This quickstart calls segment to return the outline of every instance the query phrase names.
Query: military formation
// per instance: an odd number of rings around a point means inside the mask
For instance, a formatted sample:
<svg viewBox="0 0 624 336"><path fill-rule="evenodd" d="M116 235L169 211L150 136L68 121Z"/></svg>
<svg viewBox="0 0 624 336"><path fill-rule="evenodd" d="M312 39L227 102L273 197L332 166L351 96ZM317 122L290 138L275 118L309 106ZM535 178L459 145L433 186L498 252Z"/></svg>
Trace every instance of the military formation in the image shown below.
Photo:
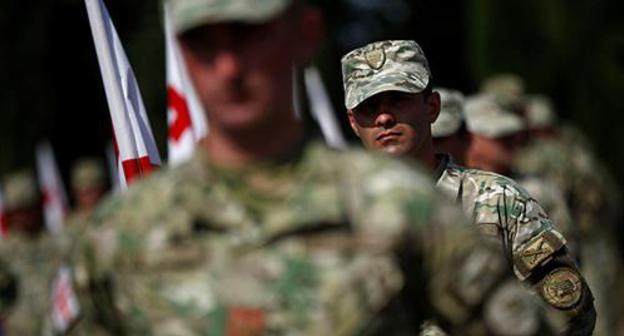
<svg viewBox="0 0 624 336"><path fill-rule="evenodd" d="M611 177L576 130L558 126L554 109L546 97L527 95L520 77L501 74L484 83L481 92L468 96L454 89L436 88L425 53L415 40L377 41L351 50L341 59L346 119L365 148L333 150L311 135L293 112L292 67L310 63L321 42L323 19L319 8L299 0L167 0L181 53L211 129L190 160L174 168L164 168L133 184L126 192L105 196L107 182L102 164L94 159L78 160L72 172L71 189L75 206L60 234L48 234L43 223L41 195L31 172L23 171L7 177L2 185L8 232L0 242L0 319L2 335L402 335L617 335L624 332L624 313L621 256L615 233L621 224L620 196Z"/></svg>

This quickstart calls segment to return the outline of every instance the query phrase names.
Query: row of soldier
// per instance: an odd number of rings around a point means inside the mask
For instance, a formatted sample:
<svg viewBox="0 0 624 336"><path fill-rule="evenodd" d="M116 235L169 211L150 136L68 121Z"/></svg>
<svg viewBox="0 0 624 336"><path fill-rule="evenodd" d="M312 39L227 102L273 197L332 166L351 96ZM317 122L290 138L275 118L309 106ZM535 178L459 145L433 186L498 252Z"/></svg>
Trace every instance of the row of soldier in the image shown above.
<svg viewBox="0 0 624 336"><path fill-rule="evenodd" d="M482 335L592 334L615 334L617 303L609 300L617 290L618 258L612 232L619 215L612 185L581 141L568 145L568 132L555 130L553 114L541 100L526 99L519 80L507 77L489 82L483 93L465 100L453 90L435 90L425 54L415 41L396 40L376 42L355 49L342 58L346 116L356 135L373 154L355 149L334 152L312 138L292 112L292 66L308 63L320 42L323 18L318 9L300 0L251 1L167 0L188 70L211 128L192 159L179 167L160 171L137 183L124 194L108 197L87 219L83 217L56 238L40 238L36 247L3 242L2 325L9 334L145 334L168 335L219 334L400 334L404 333ZM536 145L527 140L544 136Z"/></svg>

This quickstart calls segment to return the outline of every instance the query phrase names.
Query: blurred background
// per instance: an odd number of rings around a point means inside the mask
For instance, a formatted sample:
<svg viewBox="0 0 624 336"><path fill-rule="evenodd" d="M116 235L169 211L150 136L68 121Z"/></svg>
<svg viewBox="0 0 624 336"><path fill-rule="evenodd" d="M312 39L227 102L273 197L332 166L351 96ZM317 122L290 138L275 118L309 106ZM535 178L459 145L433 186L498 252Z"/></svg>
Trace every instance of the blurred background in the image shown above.
<svg viewBox="0 0 624 336"><path fill-rule="evenodd" d="M428 56L436 85L459 89L467 94L475 92L484 78L499 72L512 72L524 77L528 93L543 93L553 98L561 118L580 127L592 142L598 156L607 164L620 186L624 185L624 139L620 128L624 123L624 2L614 0L521 0L502 1L492 0L439 1L402 0L318 0L327 17L327 39L315 62L320 69L345 133L354 143L344 115L340 68L340 57L349 50L375 40L405 38L418 40ZM42 139L50 139L65 180L75 159L84 156L104 156L104 148L111 138L110 119L83 0L0 1L0 28L2 32L0 62L0 176L19 168L33 165L35 144ZM114 21L138 80L162 157L166 159L166 109L164 47L159 1L149 0L110 1L106 4Z"/></svg>

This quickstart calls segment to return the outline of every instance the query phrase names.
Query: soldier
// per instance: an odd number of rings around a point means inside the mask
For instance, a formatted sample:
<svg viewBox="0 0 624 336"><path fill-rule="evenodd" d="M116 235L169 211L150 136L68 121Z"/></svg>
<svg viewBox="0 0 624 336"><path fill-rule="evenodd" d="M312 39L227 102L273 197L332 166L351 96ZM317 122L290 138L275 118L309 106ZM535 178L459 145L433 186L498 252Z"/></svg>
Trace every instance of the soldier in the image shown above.
<svg viewBox="0 0 624 336"><path fill-rule="evenodd" d="M463 105L464 101L464 97L462 93L458 91L449 89L439 88L435 90L439 93L441 102L440 112L437 119L431 126L431 132L433 140L433 144L437 151L450 154L458 165L464 165L466 151L470 142L470 138L465 127Z"/></svg>
<svg viewBox="0 0 624 336"><path fill-rule="evenodd" d="M551 307L552 311L567 314L566 334L591 334L595 320L592 294L584 281L566 247L564 238L553 226L549 218L539 204L513 181L500 175L483 171L463 168L454 164L448 155L435 155L431 137L431 124L435 121L440 109L440 95L432 91L431 76L424 53L415 41L380 41L354 50L342 57L342 64L345 93L345 103L350 124L353 130L360 138L366 148L418 160L432 171L437 182L436 187L458 202L464 211L484 235L500 242L504 250L504 254L512 264L516 275ZM498 314L501 310L492 309L492 319L501 323L496 324L502 331L511 329ZM517 119L504 120L512 127ZM478 124L487 128L489 123ZM510 313L507 317L517 317Z"/></svg>
<svg viewBox="0 0 624 336"><path fill-rule="evenodd" d="M100 161L93 158L85 158L76 162L72 168L71 179L71 188L75 203L75 208L68 218L67 222L70 226L74 223L84 222L88 217L104 195L106 190L105 187L106 182L104 169Z"/></svg>
<svg viewBox="0 0 624 336"><path fill-rule="evenodd" d="M526 96L526 114L531 136L531 140L527 146L521 149L514 158L513 165L514 170L549 180L562 190L571 208L574 221L571 230L577 238L576 249L582 270L594 292L598 317L596 327L596 335L611 335L615 333L618 318L624 307L614 299L618 292L624 294L621 283L622 275L622 266L618 257L616 229L621 219L620 205L621 197L611 176L593 154L588 143L580 133L571 126L557 126L557 118L551 101L546 96Z"/></svg>
<svg viewBox="0 0 624 336"><path fill-rule="evenodd" d="M21 171L10 175L6 178L4 187L6 212L8 227L8 237L0 243L0 257L3 265L0 288L3 288L2 303L3 310L8 312L2 322L4 331L10 335L31 335L40 334L50 326L50 320L47 313L52 309L48 286L58 266L57 262L61 260L54 242L46 232L43 223L41 203L41 198L35 181L31 173L26 171ZM10 282L4 284L5 279Z"/></svg>
<svg viewBox="0 0 624 336"><path fill-rule="evenodd" d="M206 334L221 335L299 334L412 333L435 311L443 327L459 327L481 306L483 294L493 289L504 272L504 260L468 226L461 225L461 215L436 197L427 177L398 162L354 150L339 153L307 138L293 111L291 95L291 66L308 62L319 42L322 18L317 9L302 1L274 0L168 0L174 25L189 72L210 124L210 132L193 158L183 165L154 174L130 188L127 193L108 199L97 209L73 260L74 287L81 298L79 318L65 321L57 331L94 333L177 335Z"/></svg>

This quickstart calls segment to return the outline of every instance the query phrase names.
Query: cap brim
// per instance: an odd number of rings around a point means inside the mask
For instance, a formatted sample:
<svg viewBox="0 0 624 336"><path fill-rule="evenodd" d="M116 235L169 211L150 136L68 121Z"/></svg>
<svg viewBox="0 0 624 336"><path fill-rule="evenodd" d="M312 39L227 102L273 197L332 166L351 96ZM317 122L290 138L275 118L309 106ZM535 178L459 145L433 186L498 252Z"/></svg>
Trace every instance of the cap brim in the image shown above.
<svg viewBox="0 0 624 336"><path fill-rule="evenodd" d="M271 20L278 16L287 9L290 4L290 1L276 0L264 3L261 7L255 0L251 1L245 1L245 9L241 10L240 6L222 6L218 8L214 8L210 6L199 6L196 8L185 8L186 12L174 14L174 26L175 30L178 34L209 24L215 24L229 22L239 22L253 24L260 24Z"/></svg>
<svg viewBox="0 0 624 336"><path fill-rule="evenodd" d="M427 86L430 78L426 79L428 83L412 83L414 80L406 76L397 74L389 78L387 77L382 80L377 80L373 78L370 84L354 90L351 93L346 99L346 103L345 105L348 110L352 110L369 98L383 92L394 91L417 94L423 92ZM411 83L408 85L399 85L402 83Z"/></svg>

